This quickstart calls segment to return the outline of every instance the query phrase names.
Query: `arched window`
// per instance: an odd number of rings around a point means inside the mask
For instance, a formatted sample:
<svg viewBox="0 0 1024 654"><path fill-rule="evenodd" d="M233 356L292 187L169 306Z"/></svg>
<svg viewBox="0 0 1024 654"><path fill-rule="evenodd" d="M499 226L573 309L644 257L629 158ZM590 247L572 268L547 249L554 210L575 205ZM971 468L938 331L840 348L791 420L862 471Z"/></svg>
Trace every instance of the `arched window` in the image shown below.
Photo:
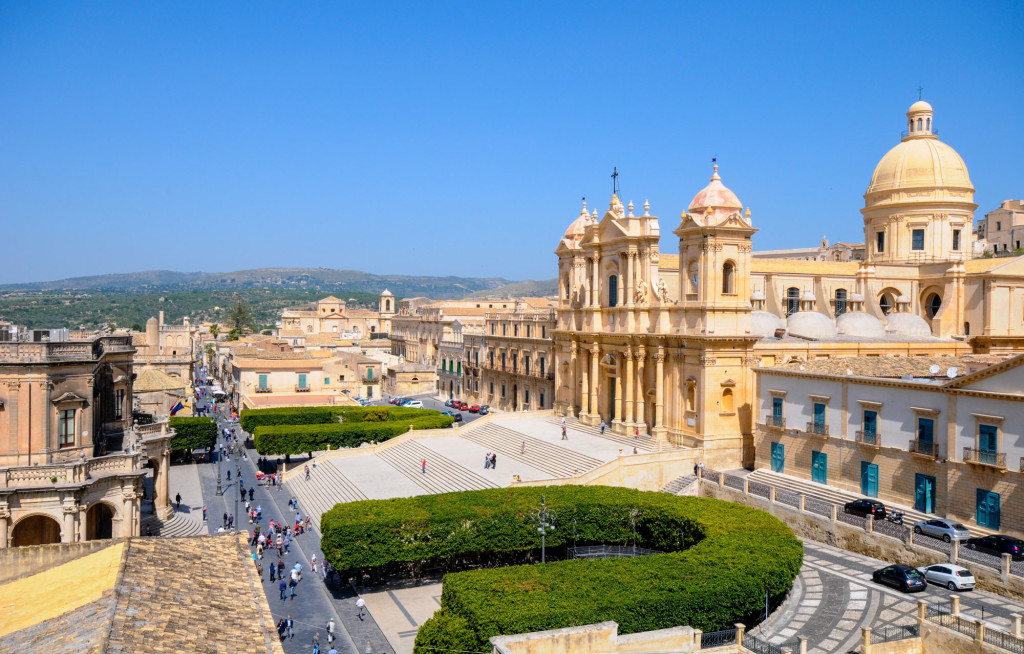
<svg viewBox="0 0 1024 654"><path fill-rule="evenodd" d="M386 302L385 306L386 308L385 310L389 312L391 311L391 301L389 298Z"/></svg>
<svg viewBox="0 0 1024 654"><path fill-rule="evenodd" d="M918 118L917 123L917 130L920 131L922 130L922 119L920 118Z"/></svg>
<svg viewBox="0 0 1024 654"><path fill-rule="evenodd" d="M686 409L689 411L695 411L696 387L696 381L691 379L687 381L686 388Z"/></svg>
<svg viewBox="0 0 1024 654"><path fill-rule="evenodd" d="M731 262L726 262L723 267L722 290L723 294L735 294L735 265Z"/></svg>
<svg viewBox="0 0 1024 654"><path fill-rule="evenodd" d="M834 304L835 314L837 316L844 314L847 310L847 291L844 289L837 289L835 292L835 300Z"/></svg>
<svg viewBox="0 0 1024 654"><path fill-rule="evenodd" d="M932 293L927 297L925 304L925 311L929 319L933 319L941 307L942 301L941 296L936 293Z"/></svg>
<svg viewBox="0 0 1024 654"><path fill-rule="evenodd" d="M911 118L909 121L909 128L908 126L909 133L913 133L913 121Z"/></svg>
<svg viewBox="0 0 1024 654"><path fill-rule="evenodd" d="M788 316L799 311L799 306L800 292L799 288L791 287L787 289L786 303L787 309L786 315Z"/></svg>
<svg viewBox="0 0 1024 654"><path fill-rule="evenodd" d="M570 299L571 290L568 276L565 276L564 281L564 296L566 300Z"/></svg>
<svg viewBox="0 0 1024 654"><path fill-rule="evenodd" d="M964 334L965 336L970 335L970 323L965 321L964 326Z"/></svg>
<svg viewBox="0 0 1024 654"><path fill-rule="evenodd" d="M722 411L728 412L732 412L734 409L733 392L731 388L727 388L723 390L722 397Z"/></svg>
<svg viewBox="0 0 1024 654"><path fill-rule="evenodd" d="M699 290L699 279L698 266L696 261L691 261L688 266L687 272L690 289L690 293L696 294Z"/></svg>
<svg viewBox="0 0 1024 654"><path fill-rule="evenodd" d="M881 297L879 301L879 306L884 315L891 313L895 306L894 298L890 293L886 292Z"/></svg>
<svg viewBox="0 0 1024 654"><path fill-rule="evenodd" d="M928 118L926 120L926 130L930 131L931 129L931 120L932 119Z"/></svg>
<svg viewBox="0 0 1024 654"><path fill-rule="evenodd" d="M616 307L618 303L618 276L613 274L608 277L608 307Z"/></svg>

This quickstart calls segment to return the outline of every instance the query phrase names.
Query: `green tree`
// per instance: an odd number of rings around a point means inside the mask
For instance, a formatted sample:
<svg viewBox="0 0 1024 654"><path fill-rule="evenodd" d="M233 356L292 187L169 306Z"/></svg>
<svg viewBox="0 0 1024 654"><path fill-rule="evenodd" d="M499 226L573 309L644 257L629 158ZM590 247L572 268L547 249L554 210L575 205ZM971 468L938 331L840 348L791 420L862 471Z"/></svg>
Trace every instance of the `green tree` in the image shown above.
<svg viewBox="0 0 1024 654"><path fill-rule="evenodd" d="M232 332L236 331L240 334L252 324L252 316L248 305L239 300L236 305L231 309L228 315L228 321L232 328Z"/></svg>
<svg viewBox="0 0 1024 654"><path fill-rule="evenodd" d="M229 331L227 338L228 341L235 341L239 339L241 335L241 330L237 329L238 328L234 328Z"/></svg>
<svg viewBox="0 0 1024 654"><path fill-rule="evenodd" d="M219 326L214 322L209 328L209 333L216 339L220 332Z"/></svg>

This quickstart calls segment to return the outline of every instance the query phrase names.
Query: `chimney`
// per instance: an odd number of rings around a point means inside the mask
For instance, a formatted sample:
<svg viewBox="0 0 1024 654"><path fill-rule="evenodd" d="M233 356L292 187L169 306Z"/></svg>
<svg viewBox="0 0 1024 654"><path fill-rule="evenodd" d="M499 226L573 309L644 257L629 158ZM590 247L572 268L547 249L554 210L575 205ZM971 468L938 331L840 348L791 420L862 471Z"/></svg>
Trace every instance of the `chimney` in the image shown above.
<svg viewBox="0 0 1024 654"><path fill-rule="evenodd" d="M164 311L160 309L158 316L158 323L161 328L164 326Z"/></svg>

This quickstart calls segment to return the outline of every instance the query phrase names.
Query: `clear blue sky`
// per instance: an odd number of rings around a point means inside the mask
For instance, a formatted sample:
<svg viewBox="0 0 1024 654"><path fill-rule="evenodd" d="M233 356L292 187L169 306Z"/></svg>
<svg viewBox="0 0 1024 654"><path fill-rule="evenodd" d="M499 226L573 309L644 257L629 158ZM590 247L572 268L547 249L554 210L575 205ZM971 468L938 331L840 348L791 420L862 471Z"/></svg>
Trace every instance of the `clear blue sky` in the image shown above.
<svg viewBox="0 0 1024 654"><path fill-rule="evenodd" d="M709 178L711 157L717 155L724 181L754 213L756 250L815 245L821 237L860 242L862 196L876 162L899 140L906 110L922 85L944 140L962 153L977 188L978 219L1004 199L1024 197L1024 3L749 3L698 2L518 3L3 2L0 13L0 283L155 269L220 271L269 266L352 268L374 272L544 278L556 275L555 246L585 196L603 212L611 192L611 167L619 167L623 201L650 201L661 222L663 251L674 252L679 214Z"/></svg>

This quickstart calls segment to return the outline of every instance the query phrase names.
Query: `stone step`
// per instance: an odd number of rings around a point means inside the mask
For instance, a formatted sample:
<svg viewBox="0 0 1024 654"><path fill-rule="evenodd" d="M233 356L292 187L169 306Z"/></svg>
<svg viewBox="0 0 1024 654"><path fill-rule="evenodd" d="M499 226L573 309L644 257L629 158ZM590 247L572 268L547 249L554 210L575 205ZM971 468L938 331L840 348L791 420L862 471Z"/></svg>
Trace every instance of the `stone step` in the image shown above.
<svg viewBox="0 0 1024 654"><path fill-rule="evenodd" d="M498 485L476 474L416 441L409 441L375 454L381 459L418 486L428 493L443 493L456 491L475 490L498 487ZM422 459L427 459L427 474L422 473Z"/></svg>
<svg viewBox="0 0 1024 654"><path fill-rule="evenodd" d="M506 457L547 473L555 477L567 477L582 473L600 465L601 461L588 456L526 435L493 423L462 436L467 440ZM523 454L523 443L527 444Z"/></svg>
<svg viewBox="0 0 1024 654"><path fill-rule="evenodd" d="M691 474L687 474L679 477L666 484L660 491L661 492L678 495L690 489L690 487L697 482L697 477Z"/></svg>
<svg viewBox="0 0 1024 654"><path fill-rule="evenodd" d="M209 534L207 524L202 522L201 507L195 510L200 520L193 519L190 514L175 512L167 520L161 521L154 514L143 518L141 524L141 532L144 536L147 532L147 527L152 529L153 535L165 538L171 538Z"/></svg>
<svg viewBox="0 0 1024 654"><path fill-rule="evenodd" d="M666 451L675 449L674 445L665 441L659 441L648 434L641 433L639 437L629 435L613 433L609 426L602 435L599 426L586 425L579 422L578 418L566 418L566 427L575 430L586 433L630 447L634 447L641 451L651 452ZM553 417L546 422L561 427L561 417Z"/></svg>

